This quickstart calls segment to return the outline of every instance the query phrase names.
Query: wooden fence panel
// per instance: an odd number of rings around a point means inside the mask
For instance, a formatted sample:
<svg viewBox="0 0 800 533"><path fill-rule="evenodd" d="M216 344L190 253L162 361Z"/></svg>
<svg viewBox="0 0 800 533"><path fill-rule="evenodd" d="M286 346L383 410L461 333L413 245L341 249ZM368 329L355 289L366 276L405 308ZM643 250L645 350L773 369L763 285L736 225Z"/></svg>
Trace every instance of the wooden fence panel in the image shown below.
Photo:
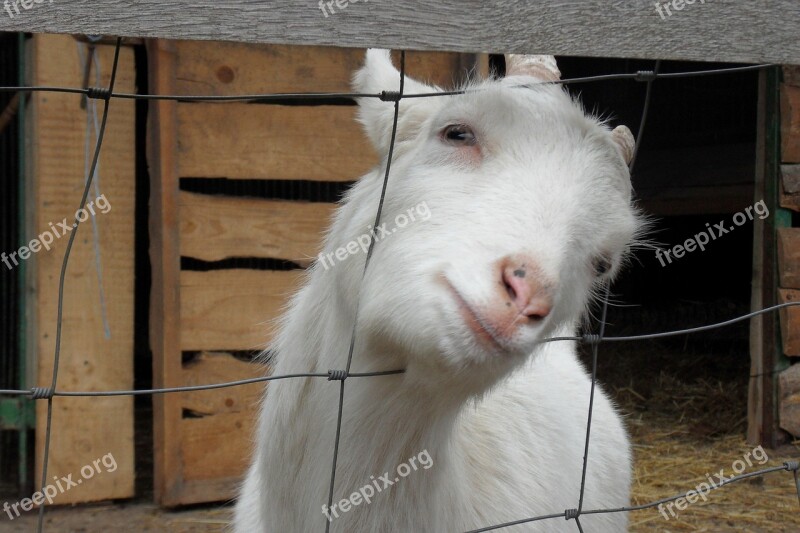
<svg viewBox="0 0 800 533"><path fill-rule="evenodd" d="M58 389L89 391L131 389L133 385L133 340L135 121L133 101L112 100L99 163L99 188L109 207L105 214L96 208L97 244L96 250L91 220L82 224L72 250L65 283ZM134 486L133 397L84 398L54 398L48 476L79 476L82 467L110 453L117 463L116 471L97 475L57 497L54 503L61 504L132 497ZM31 240L64 220L71 226L86 180L85 151L87 113L78 95L58 93L32 93L30 107L28 152L30 156L27 211L32 214L26 229ZM51 386L55 345L59 274L70 234L65 234L27 260L28 276L33 289L28 313L34 328L33 355L38 386ZM30 84L77 87L83 83L83 71L78 54L80 45L70 36L35 35L30 43ZM121 51L115 91L136 92L133 50L125 46ZM45 438L46 402L36 402L36 483L39 487ZM102 86L109 83L114 47L101 45L97 47ZM96 200L97 194L93 187L88 200ZM94 150L95 137L92 131L89 142ZM101 301L101 279L106 321ZM97 102L98 113L102 113L103 103Z"/></svg>
<svg viewBox="0 0 800 533"><path fill-rule="evenodd" d="M308 266L320 250L322 234L332 214L335 204L253 196L253 184L272 192L271 180L304 180L303 189L355 180L379 162L356 121L354 105L278 105L243 103L225 104L160 102L152 108L148 144L152 178L151 227L153 282L151 328L155 386L186 386L242 379L268 373L271 368L243 360L243 354L254 353L269 344L274 321L301 280L302 270L271 270L252 265L254 258L268 265L273 260L291 261L301 267ZM265 387L262 383L243 387L155 397L156 499L161 505L171 506L232 498L246 466L257 410L255 405ZM352 73L363 60L364 50L160 41L149 43L152 92L179 94L232 94L278 92L348 92ZM447 87L459 82L471 68L485 75L488 58L464 54L408 54L408 73ZM203 194L203 184L217 183L223 177L225 194ZM192 192L180 189L181 178L194 178Z"/></svg>

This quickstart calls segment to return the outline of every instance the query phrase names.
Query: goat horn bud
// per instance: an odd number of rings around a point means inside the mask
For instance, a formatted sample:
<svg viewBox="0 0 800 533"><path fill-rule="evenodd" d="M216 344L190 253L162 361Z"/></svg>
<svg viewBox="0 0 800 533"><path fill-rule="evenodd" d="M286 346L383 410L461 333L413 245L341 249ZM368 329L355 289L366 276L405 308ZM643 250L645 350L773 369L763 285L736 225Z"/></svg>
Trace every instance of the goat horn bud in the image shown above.
<svg viewBox="0 0 800 533"><path fill-rule="evenodd" d="M533 76L545 81L556 81L560 79L561 75L554 56L548 55L535 55L505 54L506 68L506 76L521 75Z"/></svg>
<svg viewBox="0 0 800 533"><path fill-rule="evenodd" d="M631 132L625 125L619 125L611 133L613 139L617 145L621 155L626 163L630 163L634 153L636 141Z"/></svg>

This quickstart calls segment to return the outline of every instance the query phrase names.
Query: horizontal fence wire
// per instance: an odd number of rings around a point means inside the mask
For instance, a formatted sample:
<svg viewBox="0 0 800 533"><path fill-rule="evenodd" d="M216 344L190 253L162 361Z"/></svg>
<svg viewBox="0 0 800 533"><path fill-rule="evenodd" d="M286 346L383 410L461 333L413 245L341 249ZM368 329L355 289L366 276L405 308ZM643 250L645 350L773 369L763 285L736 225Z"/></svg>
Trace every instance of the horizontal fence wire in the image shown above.
<svg viewBox="0 0 800 533"><path fill-rule="evenodd" d="M81 220L77 220L66 249L59 278L56 339L51 387L34 387L28 390L0 389L0 395L47 401L47 415L41 484L46 485L52 422L52 403L54 397L95 397L151 395L210 390L285 379L321 378L340 382L337 423L328 498L329 508L333 501L345 386L345 381L350 378L387 377L405 373L405 368L374 372L350 372L356 337L356 328L358 321L358 300L346 365L345 369L332 369L325 373L304 373L277 375L202 385L133 390L95 391L59 391L57 385L60 352L65 276L71 250ZM0 92L32 93L37 92L70 93L106 101L98 134L91 167L86 178L80 208L84 207L102 146L110 99L192 102L261 102L278 104L288 101L329 101L333 99L375 98L395 104L390 148L385 164L383 185L375 219L375 228L379 223L390 172L401 99L461 95L481 90L473 89L413 94L404 94L405 52L400 52L400 91L383 91L379 93L324 93L320 92L235 95L164 95L117 93L113 92L121 41L117 38L109 88L89 87L85 88L42 86L0 87ZM800 302L789 302L759 310L719 323L672 331L626 336L604 336L606 313L610 286L606 284L599 333L547 338L537 343L568 341L591 344L592 350L591 390L578 508L536 516L473 530L469 533L483 532L530 522L561 518L575 521L578 531L583 531L579 516L585 515L640 511L685 497L689 492L640 505L608 509L582 510L588 456L597 365L598 349L600 343L644 340L691 334L720 328L785 308L800 305ZM632 173L649 107L652 84L655 80L717 75L765 69L774 66L767 64L706 70L669 73L658 73L658 62L655 69L632 72L514 85L508 88L529 88L539 84L553 84L564 85L614 80L629 80L647 83L647 89L644 108L630 168ZM714 490L741 480L782 471L793 472L796 490L800 501L800 484L797 461L790 461L781 465L733 477L713 487ZM37 532L43 532L45 505L44 501L39 508ZM368 250L362 277L366 274L375 243L373 239ZM331 522L326 519L325 532L329 530Z"/></svg>
<svg viewBox="0 0 800 533"><path fill-rule="evenodd" d="M0 395L15 396L32 396L36 399L45 399L51 396L82 397L134 396L178 393L218 389L285 379L308 378L323 378L331 380L332 370L325 373L303 373L265 376L232 381L190 386L132 390L94 391L61 391L38 387L27 389L0 389ZM581 336L573 336L553 337L540 340L536 344L566 341L594 344L606 342L628 342L692 334L720 328L788 307L800 306L800 302L787 302L752 312L723 322L686 329L655 333L627 336L609 336L603 337L593 334L585 334ZM387 376L406 373L404 368L391 370L361 373L350 372L346 375L353 378ZM755 375L749 377L757 377L774 374L774 372Z"/></svg>
<svg viewBox="0 0 800 533"><path fill-rule="evenodd" d="M230 95L165 95L118 93L102 88L93 87L81 88L49 86L31 86L11 87L0 87L0 92L55 92L79 94L90 98L105 99L114 98L140 100L189 102L274 102L303 100L312 101L318 100L323 101L334 99L376 98L386 101L394 101L400 98L399 93L392 91L384 91L378 93L330 92L277 93ZM628 80L647 82L659 79L671 79L736 73L759 70L775 66L771 64L761 64L737 67L668 73L657 73L653 71L642 70L635 72L593 76L515 85L508 88L530 88L534 85L565 85L603 81ZM462 90L407 94L403 94L401 98L422 98L461 95L478 91L482 89L462 89Z"/></svg>

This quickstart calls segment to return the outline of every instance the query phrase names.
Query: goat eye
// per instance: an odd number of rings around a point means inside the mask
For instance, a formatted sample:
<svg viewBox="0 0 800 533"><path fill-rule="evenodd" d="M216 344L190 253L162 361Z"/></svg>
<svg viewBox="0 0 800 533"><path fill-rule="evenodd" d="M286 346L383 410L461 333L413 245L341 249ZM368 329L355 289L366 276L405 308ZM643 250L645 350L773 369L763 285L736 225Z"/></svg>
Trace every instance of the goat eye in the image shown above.
<svg viewBox="0 0 800 533"><path fill-rule="evenodd" d="M462 124L453 124L445 127L440 134L441 138L446 142L458 146L463 146L461 145L471 146L475 144L476 142L475 134L469 126Z"/></svg>
<svg viewBox="0 0 800 533"><path fill-rule="evenodd" d="M594 260L594 269L597 276L601 276L606 273L611 269L611 264L609 260L603 257Z"/></svg>

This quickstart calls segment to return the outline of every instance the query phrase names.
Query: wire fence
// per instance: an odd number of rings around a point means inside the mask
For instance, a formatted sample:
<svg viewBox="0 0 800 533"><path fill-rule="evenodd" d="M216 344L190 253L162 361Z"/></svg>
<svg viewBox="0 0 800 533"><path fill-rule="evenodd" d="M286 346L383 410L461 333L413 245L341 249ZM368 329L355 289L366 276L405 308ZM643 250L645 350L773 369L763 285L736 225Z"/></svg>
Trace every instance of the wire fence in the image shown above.
<svg viewBox="0 0 800 533"><path fill-rule="evenodd" d="M0 395L23 397L33 400L47 400L45 439L42 463L41 487L47 484L54 397L100 397L153 395L217 389L285 379L320 378L339 382L337 422L328 495L328 508L333 505L346 380L352 378L364 378L402 374L406 369L398 369L367 373L351 372L360 305L358 297L346 364L343 369L332 369L324 373L304 373L277 375L204 385L135 390L93 391L62 391L57 389L62 327L65 277L73 244L82 221L76 217L74 228L69 237L61 267L59 280L55 347L51 387L34 387L28 390L0 389ZM121 42L117 38L109 86L80 88L45 86L0 87L0 92L53 92L78 94L90 99L102 100L104 105L93 154L79 206L79 211L85 207L95 174L104 138L111 99L229 102L278 102L303 100L328 100L332 98L374 98L393 103L394 111L390 144L385 166L382 188L373 227L379 227L393 157L400 106L402 99L460 95L476 91L481 88L416 94L404 94L405 66L405 51L400 54L400 91L384 91L377 93L282 93L218 96L132 94L114 92ZM577 496L577 507L549 514L534 516L473 530L467 533L478 533L526 523L556 519L574 520L577 530L583 533L580 517L584 515L630 512L653 508L688 496L693 490L640 505L605 509L583 509L595 392L599 344L609 342L625 342L691 334L724 327L784 308L798 306L800 302L790 302L755 311L726 321L687 329L628 336L604 336L610 287L606 282L597 333L547 338L539 343L574 341L591 345L592 360L590 396L586 428L580 490ZM660 62L656 61L654 70L604 75L540 82L564 85L613 80L629 80L646 83L646 94L635 146L628 168L633 171L651 103L653 83L659 79L706 76L764 69L774 65L757 65L708 70L667 73L659 73ZM800 502L800 481L797 461L787 461L782 465L734 476L710 488L714 490L742 480L779 472L792 472ZM37 531L42 533L46 506L44 500L39 507ZM362 278L368 269L376 240L372 238L367 252ZM325 518L325 532L329 531L332 522ZM529 88L531 84L521 84L510 88Z"/></svg>

